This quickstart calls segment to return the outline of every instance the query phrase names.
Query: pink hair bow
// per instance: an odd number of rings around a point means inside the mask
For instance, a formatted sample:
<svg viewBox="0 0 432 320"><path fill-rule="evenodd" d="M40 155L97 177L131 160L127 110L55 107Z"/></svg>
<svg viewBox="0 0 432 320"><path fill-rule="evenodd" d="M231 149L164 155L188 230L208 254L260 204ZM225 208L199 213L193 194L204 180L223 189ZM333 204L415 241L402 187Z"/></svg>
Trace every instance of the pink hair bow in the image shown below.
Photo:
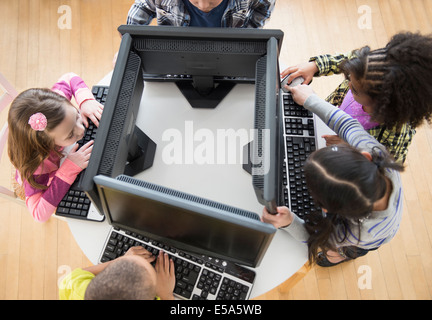
<svg viewBox="0 0 432 320"><path fill-rule="evenodd" d="M47 125L47 120L46 116L42 113L39 112L32 115L29 119L28 123L31 127L33 130L40 131L44 131Z"/></svg>

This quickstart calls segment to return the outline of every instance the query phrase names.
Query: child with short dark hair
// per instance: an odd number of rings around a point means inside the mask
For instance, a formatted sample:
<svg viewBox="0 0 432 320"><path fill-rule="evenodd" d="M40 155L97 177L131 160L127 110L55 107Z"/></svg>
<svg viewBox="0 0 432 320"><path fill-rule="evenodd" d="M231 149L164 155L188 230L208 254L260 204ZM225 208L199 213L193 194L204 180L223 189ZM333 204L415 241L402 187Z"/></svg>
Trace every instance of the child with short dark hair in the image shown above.
<svg viewBox="0 0 432 320"><path fill-rule="evenodd" d="M85 268L77 268L63 278L60 284L59 293L60 300L152 300L156 299L167 300L174 300L173 291L175 284L174 263L168 256L168 254L161 251L157 258L141 246L136 246L130 248L124 255L114 260ZM156 260L155 268L150 264Z"/></svg>

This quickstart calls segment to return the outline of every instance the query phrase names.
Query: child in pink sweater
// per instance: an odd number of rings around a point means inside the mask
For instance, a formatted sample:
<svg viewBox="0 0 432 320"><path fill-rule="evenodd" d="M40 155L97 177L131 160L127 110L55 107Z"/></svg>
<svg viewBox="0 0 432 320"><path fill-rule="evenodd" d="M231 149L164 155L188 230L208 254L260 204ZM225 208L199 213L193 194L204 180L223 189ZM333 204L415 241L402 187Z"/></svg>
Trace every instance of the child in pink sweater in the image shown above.
<svg viewBox="0 0 432 320"><path fill-rule="evenodd" d="M9 110L8 121L9 130L8 139L8 152L11 162L17 170L16 179L24 193L27 207L36 221L43 222L49 219L79 173L87 167L92 148L92 140L79 149L76 143L83 137L89 118L98 127L103 109L102 105L95 100L92 93L80 77L73 73L69 73L62 76L51 90L35 88L26 90L16 97ZM67 155L64 151L65 147L73 146ZM73 96L79 108L73 105L70 100Z"/></svg>

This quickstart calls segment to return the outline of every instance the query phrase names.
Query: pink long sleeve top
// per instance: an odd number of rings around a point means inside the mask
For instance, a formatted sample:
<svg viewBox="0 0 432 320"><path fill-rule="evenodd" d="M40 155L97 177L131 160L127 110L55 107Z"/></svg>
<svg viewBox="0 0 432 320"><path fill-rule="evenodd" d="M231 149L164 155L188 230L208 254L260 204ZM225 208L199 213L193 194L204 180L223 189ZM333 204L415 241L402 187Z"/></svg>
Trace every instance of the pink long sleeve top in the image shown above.
<svg viewBox="0 0 432 320"><path fill-rule="evenodd" d="M60 157L53 152L47 157L34 173L35 180L40 184L49 187L43 190L32 187L27 181L22 181L17 171L17 181L24 186L26 204L31 214L36 221L43 222L47 221L55 211L56 208L75 180L77 176L82 170L78 165L66 158L62 164ZM67 73L61 77L51 90L66 97L69 101L74 97L79 107L86 100L95 99L91 91L80 77L73 73Z"/></svg>

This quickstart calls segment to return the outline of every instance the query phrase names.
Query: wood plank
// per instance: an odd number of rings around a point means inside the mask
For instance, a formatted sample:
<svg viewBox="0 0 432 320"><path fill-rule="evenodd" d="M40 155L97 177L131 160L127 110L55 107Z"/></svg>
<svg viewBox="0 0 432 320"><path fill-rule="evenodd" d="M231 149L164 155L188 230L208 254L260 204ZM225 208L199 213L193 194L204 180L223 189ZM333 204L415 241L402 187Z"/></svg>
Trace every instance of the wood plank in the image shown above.
<svg viewBox="0 0 432 320"><path fill-rule="evenodd" d="M131 0L90 0L85 2L78 0L6 0L0 2L0 45L3 49L0 58L0 70L19 91L35 86L51 86L63 73L71 71L81 75L90 87L112 69L112 59L120 44L117 26L126 22L127 13L131 5ZM432 163L432 125L426 124L418 129L408 155L406 172L401 175L404 188L404 215L399 233L394 240L366 256L331 269L312 267L307 272L303 269L280 286L258 298L267 299L432 299L432 167L424 164ZM367 44L374 48L384 46L392 35L402 30L432 32L432 0L310 0L296 1L278 0L270 22L265 26L284 30L285 36L281 60L293 65L306 61L313 55L340 52L354 49ZM0 299L56 299L58 294L57 283L65 270L91 265L76 243L66 223L59 220L53 220L45 224L40 224L33 221L26 209L0 198L2 226L0 224ZM343 77L334 76L314 80L312 87L320 96L325 97L337 86ZM358 7L367 4L372 10L372 29L360 29L357 24L359 16ZM72 29L59 29L57 23L60 16L57 9L62 5L69 5L72 11ZM372 272L372 289L359 289L359 282L361 266L369 267ZM6 169L3 156L0 183L10 184L10 169ZM0 119L5 120L3 113Z"/></svg>

